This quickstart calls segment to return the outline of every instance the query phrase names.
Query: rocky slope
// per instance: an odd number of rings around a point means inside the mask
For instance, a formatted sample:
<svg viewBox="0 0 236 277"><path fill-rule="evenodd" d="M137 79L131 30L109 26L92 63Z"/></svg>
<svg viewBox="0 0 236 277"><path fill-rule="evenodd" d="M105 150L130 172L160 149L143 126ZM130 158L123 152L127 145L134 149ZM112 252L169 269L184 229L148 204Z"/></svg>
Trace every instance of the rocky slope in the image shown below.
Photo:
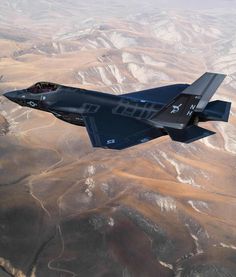
<svg viewBox="0 0 236 277"><path fill-rule="evenodd" d="M0 116L0 135L3 135L7 133L8 131L8 123L6 119L1 115Z"/></svg>
<svg viewBox="0 0 236 277"><path fill-rule="evenodd" d="M5 23L0 27L1 37L0 69L2 77L0 81L1 92L16 88L26 87L39 80L45 80L104 91L117 94L177 82L191 82L205 71L217 71L229 74L215 98L233 102L230 123L206 123L201 125L216 131L216 135L188 145L173 142L168 138L163 138L122 151L92 149L85 129L59 121L50 114L21 107L1 97L0 108L0 128L9 124L8 133L0 138L0 267L11 276L127 276L235 276L236 231L235 218L236 195L235 184L236 151L235 88L235 14L199 12L186 13L175 11L136 14L122 19L93 19L75 23L72 16L65 26L60 23L58 10L50 11L54 16L50 19L42 12L40 20L31 14L17 17L15 23L25 23L25 29L13 28L2 13ZM3 1L4 7L16 14L19 3L27 5L27 1ZM76 12L65 8L64 14ZM41 1L47 6L53 1Z"/></svg>

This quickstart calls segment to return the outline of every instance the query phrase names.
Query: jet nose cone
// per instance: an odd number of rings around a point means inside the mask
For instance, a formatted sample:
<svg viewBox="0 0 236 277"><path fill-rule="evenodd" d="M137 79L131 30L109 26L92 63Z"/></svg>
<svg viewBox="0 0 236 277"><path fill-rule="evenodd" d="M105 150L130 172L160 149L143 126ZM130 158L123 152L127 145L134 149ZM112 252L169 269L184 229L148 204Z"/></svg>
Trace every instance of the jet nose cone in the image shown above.
<svg viewBox="0 0 236 277"><path fill-rule="evenodd" d="M18 97L17 96L17 92L15 91L9 91L11 92L7 92L3 94L5 97L12 101L15 101Z"/></svg>
<svg viewBox="0 0 236 277"><path fill-rule="evenodd" d="M15 90L17 91L12 91L4 93L3 95L10 100L14 102L23 106L25 104L26 96L24 92L24 90Z"/></svg>

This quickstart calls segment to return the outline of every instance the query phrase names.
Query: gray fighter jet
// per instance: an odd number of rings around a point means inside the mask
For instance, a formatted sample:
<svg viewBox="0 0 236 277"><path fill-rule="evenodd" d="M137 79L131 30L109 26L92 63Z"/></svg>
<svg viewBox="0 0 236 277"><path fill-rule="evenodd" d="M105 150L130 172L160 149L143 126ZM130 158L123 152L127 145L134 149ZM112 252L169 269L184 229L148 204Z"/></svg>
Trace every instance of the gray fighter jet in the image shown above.
<svg viewBox="0 0 236 277"><path fill-rule="evenodd" d="M85 126L89 135L91 142L94 147L99 147L115 149L122 149L152 140L161 136L169 135L172 140L185 143L189 143L215 133L198 126L198 122L213 121L228 121L231 103L223 101L217 100L210 102L209 101L224 79L226 75L207 72L190 85L186 84L176 84L120 95L119 96L100 92L65 86L53 83L45 82L39 82L26 89L8 92L3 94L9 99L21 105L45 111L54 114L57 118L76 125Z"/></svg>

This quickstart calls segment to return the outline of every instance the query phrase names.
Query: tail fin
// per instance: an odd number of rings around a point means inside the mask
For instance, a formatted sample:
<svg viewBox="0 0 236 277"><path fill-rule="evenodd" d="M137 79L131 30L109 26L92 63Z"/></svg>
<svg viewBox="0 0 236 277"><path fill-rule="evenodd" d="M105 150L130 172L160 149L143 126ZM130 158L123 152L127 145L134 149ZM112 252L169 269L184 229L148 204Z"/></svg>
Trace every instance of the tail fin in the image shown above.
<svg viewBox="0 0 236 277"><path fill-rule="evenodd" d="M199 102L199 96L184 94L180 93L182 94L179 95L173 100L168 104L161 109L156 115L150 119L149 118L150 123L157 127L166 127L178 129L182 129L186 127L192 116L194 110Z"/></svg>
<svg viewBox="0 0 236 277"><path fill-rule="evenodd" d="M194 112L199 112L203 111L207 104L209 100L226 76L222 74L210 73L205 73L197 80L183 91L169 103L165 106L151 118L147 121L153 125L157 127L166 127L178 129L184 129L188 124Z"/></svg>
<svg viewBox="0 0 236 277"><path fill-rule="evenodd" d="M192 95L196 95L201 96L201 99L198 104L195 110L198 112L203 111L211 98L223 81L225 79L226 75L222 74L205 72L207 73L204 74L192 84L183 91L183 93Z"/></svg>

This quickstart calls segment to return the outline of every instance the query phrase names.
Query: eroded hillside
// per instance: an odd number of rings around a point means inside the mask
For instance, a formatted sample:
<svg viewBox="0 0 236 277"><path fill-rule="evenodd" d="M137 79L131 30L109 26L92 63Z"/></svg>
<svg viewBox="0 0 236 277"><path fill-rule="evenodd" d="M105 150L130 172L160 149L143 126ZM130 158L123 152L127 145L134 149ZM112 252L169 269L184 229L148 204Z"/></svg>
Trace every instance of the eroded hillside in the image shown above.
<svg viewBox="0 0 236 277"><path fill-rule="evenodd" d="M21 22L24 28L12 28L6 17L0 27L0 76L1 93L16 88L23 88L37 81L44 80L118 94L173 83L190 83L206 71L214 71L229 74L226 80L214 98L233 102L229 123L205 123L201 125L216 131L216 135L188 145L173 142L167 137L121 151L115 151L92 148L85 129L65 123L46 113L21 107L1 97L0 106L0 265L3 270L14 276L172 276L235 276L236 236L235 210L236 204L235 174L236 163L235 90L236 86L235 59L236 51L235 14L196 12L188 14L178 11L138 14L120 19L91 18L74 24L73 19L63 26L56 10L51 23L47 17L42 15L39 21L30 14L19 15L15 22ZM7 9L15 15L25 8L17 6L17 1ZM49 5L51 1L42 1Z"/></svg>

